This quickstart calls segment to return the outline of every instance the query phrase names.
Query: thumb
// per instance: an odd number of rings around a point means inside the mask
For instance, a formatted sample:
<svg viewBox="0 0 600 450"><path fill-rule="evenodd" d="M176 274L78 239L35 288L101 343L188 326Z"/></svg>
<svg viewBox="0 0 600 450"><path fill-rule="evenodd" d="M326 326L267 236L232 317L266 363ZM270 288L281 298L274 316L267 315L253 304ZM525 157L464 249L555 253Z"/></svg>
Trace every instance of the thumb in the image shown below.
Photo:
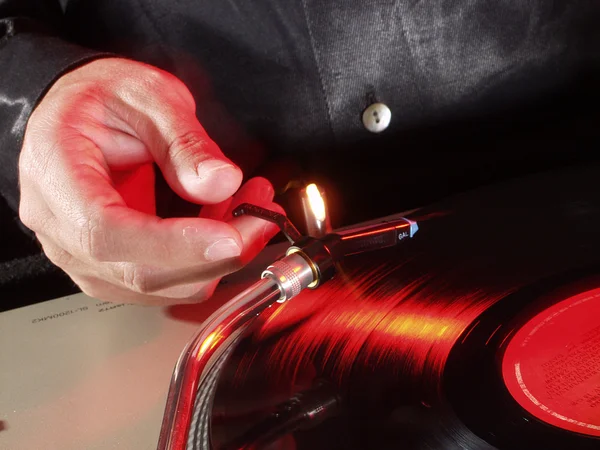
<svg viewBox="0 0 600 450"><path fill-rule="evenodd" d="M127 114L135 120L128 120L155 160L172 189L181 197L194 203L207 204L218 203L232 196L240 187L243 177L242 171L229 159L225 156L217 145L208 135L197 119L193 99L183 84L173 76L162 77L162 84L168 84L153 92L130 96L127 101L133 110Z"/></svg>
<svg viewBox="0 0 600 450"><path fill-rule="evenodd" d="M151 150L155 159L171 188L183 198L189 201L201 204L214 204L219 203L231 197L240 187L243 177L242 171L232 161L225 157L217 145L208 136L200 126L189 121L187 129L183 129L178 125L172 125L172 132L175 137L165 145Z"/></svg>

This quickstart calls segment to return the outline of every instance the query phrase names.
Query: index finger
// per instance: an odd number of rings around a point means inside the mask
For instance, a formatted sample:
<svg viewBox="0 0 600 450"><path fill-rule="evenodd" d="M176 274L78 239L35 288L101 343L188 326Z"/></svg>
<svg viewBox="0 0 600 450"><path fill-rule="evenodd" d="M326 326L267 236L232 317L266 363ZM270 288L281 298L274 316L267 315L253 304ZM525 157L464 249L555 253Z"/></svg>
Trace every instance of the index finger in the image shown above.
<svg viewBox="0 0 600 450"><path fill-rule="evenodd" d="M128 208L124 201L111 183L110 175L93 143L83 139L77 150L77 158L68 157L59 159L57 167L52 171L55 189L44 195L57 220L57 234L65 249L74 255L87 259L110 262L125 261L155 265L159 267L177 267L238 257L241 253L243 243L238 231L229 224L215 220L199 218L176 218L164 219Z"/></svg>

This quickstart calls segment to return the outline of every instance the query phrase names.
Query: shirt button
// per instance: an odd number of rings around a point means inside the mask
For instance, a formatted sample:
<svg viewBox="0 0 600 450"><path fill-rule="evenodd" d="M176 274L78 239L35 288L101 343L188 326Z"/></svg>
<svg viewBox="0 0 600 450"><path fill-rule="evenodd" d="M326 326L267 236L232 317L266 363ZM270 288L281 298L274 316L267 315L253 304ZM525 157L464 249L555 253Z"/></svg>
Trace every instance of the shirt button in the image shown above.
<svg viewBox="0 0 600 450"><path fill-rule="evenodd" d="M365 127L369 132L378 133L384 131L388 127L391 120L391 111L384 103L374 103L367 108L363 113L362 119Z"/></svg>

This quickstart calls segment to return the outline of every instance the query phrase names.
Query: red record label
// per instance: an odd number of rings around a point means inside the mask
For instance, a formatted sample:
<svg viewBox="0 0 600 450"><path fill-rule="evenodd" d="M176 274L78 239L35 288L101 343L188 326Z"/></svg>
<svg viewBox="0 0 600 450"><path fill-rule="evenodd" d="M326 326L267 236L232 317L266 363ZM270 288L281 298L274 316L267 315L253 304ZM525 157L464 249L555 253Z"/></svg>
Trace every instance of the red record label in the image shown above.
<svg viewBox="0 0 600 450"><path fill-rule="evenodd" d="M600 436L600 287L569 298L556 304L537 315L523 326L512 338L507 347L502 363L502 369L504 381L511 395L525 410L544 422L563 429L594 436Z"/></svg>

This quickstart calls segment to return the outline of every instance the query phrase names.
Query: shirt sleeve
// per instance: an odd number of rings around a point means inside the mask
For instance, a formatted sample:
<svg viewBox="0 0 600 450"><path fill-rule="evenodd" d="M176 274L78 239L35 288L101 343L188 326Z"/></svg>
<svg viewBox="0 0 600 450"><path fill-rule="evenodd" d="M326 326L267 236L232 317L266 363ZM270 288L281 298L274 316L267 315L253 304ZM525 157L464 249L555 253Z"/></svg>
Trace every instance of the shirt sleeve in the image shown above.
<svg viewBox="0 0 600 450"><path fill-rule="evenodd" d="M65 73L92 60L113 55L89 49L66 40L63 36L63 12L58 0L0 0L0 192L14 212L18 210L19 198L18 173L18 161L27 122L33 110L55 80Z"/></svg>

